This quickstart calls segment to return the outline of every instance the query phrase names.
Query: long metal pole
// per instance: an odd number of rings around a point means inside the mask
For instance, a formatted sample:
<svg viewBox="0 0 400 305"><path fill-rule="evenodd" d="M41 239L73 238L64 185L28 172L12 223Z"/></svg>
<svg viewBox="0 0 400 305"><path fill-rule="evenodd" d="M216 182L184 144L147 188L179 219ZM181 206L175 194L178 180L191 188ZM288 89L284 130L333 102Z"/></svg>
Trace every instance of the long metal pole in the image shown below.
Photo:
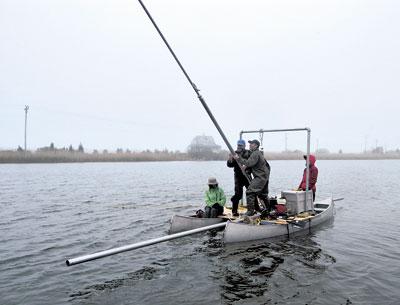
<svg viewBox="0 0 400 305"><path fill-rule="evenodd" d="M97 259L104 257L109 256L123 252L134 250L140 248L159 243L190 235L205 231L222 227L223 227L227 224L224 222L204 227L186 231L162 237L140 242L133 244L107 250L74 258L66 260L66 265L70 266Z"/></svg>
<svg viewBox="0 0 400 305"><path fill-rule="evenodd" d="M221 136L226 145L231 153L233 154L235 153L233 149L219 125L204 99L199 92L201 92L200 91L192 81L182 65L172 49L164 36L152 17L147 9L141 0L138 0L142 7L154 26L164 42L177 63L181 69L185 76L197 95L198 98L202 104Z"/></svg>
<svg viewBox="0 0 400 305"><path fill-rule="evenodd" d="M192 81L184 68L161 31L152 17L142 1L138 0L140 4L144 10L146 14L154 26L167 47L177 63L195 92L202 105L206 111L219 133L229 150L232 155L236 154L234 150L230 144L225 135L205 101L203 97L201 96L200 91L196 86L194 82ZM243 174L250 183L251 178L242 168L238 162L240 167Z"/></svg>

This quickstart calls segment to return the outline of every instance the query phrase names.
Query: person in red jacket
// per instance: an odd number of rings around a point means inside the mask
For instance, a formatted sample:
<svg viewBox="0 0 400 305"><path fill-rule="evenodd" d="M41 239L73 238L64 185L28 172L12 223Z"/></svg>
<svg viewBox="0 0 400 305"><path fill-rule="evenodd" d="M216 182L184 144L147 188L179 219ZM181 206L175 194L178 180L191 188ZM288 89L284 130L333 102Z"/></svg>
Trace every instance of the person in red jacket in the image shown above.
<svg viewBox="0 0 400 305"><path fill-rule="evenodd" d="M312 190L313 194L313 201L315 201L316 186L318 175L318 169L315 165L316 159L314 155L309 155L309 189ZM300 190L306 191L306 169L305 167L302 180L298 188ZM307 157L305 154L304 156L303 156L306 161Z"/></svg>

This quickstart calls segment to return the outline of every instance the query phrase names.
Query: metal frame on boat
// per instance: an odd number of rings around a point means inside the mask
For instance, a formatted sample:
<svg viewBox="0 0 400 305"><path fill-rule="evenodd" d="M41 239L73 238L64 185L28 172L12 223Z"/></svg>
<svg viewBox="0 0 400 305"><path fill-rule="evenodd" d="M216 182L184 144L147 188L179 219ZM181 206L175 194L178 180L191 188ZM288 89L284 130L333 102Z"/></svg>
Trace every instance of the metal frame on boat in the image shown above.
<svg viewBox="0 0 400 305"><path fill-rule="evenodd" d="M306 190L305 195L304 210L308 210L307 209L306 205L308 201L309 191L308 193L309 187L309 167L310 145L311 133L311 129L307 127L302 128L280 129L266 129L254 130L240 131L239 136L240 139L242 139L243 134L254 133L260 133L258 134L262 135L265 133L272 133L287 132L291 132L306 131L307 133L307 144L306 165Z"/></svg>
<svg viewBox="0 0 400 305"><path fill-rule="evenodd" d="M301 217L298 215L287 219L267 220L262 220L253 224L246 223L242 221L236 222L228 221L225 228L224 235L224 242L227 243L239 242L270 238L287 235L288 236L298 232L309 230L313 227L329 220L334 216L334 201L332 197L329 198L315 202L311 206L311 210L306 217ZM282 132L303 131L307 131L307 146L306 169L306 190L304 193L305 198L303 211L307 212L307 205L309 193L309 164L310 148L311 128L296 128L292 129L274 129L266 130L262 129L258 130L240 131L240 140L245 133L262 133Z"/></svg>

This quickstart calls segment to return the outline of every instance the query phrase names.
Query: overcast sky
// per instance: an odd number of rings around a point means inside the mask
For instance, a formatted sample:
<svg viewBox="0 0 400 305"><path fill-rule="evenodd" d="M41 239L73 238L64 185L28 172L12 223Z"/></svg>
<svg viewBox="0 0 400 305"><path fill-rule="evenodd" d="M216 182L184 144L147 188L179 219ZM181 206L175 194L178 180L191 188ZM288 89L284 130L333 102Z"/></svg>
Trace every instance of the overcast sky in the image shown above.
<svg viewBox="0 0 400 305"><path fill-rule="evenodd" d="M264 0L243 1L229 0L143 0L189 74L198 87L231 143L235 144L240 130L253 129L308 127L312 128L312 148L326 148L331 151L358 152L367 147L382 146L389 150L400 147L399 119L400 33L400 1L378 1ZM28 121L28 148L34 149L54 142L56 146L77 145L81 142L85 148L175 149L184 150L195 135L212 135L217 143L223 146L221 139L182 73L136 0L0 0L0 149L13 148L24 144L24 106L29 104ZM264 138L265 150L283 150L285 145L284 135ZM288 149L305 148L305 135L287 134Z"/></svg>

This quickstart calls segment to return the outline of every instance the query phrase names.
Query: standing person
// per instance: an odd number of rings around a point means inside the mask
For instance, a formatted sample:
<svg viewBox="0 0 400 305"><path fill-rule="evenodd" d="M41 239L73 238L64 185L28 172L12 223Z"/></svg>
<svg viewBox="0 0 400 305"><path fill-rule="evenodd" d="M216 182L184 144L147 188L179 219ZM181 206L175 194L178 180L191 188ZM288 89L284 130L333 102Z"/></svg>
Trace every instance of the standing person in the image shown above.
<svg viewBox="0 0 400 305"><path fill-rule="evenodd" d="M220 215L222 215L224 210L224 206L226 202L226 197L222 188L218 187L218 183L216 178L212 177L211 177L209 178L208 179L208 183L209 189L206 191L205 196L205 201L206 205L205 210L205 217L208 218L215 218Z"/></svg>
<svg viewBox="0 0 400 305"><path fill-rule="evenodd" d="M318 168L315 166L316 158L315 156L310 154L309 157L309 189L312 190L313 194L313 203L315 200L316 186L318 175ZM303 176L302 180L299 185L298 190L302 190L305 191L306 189L306 169L308 168L304 168ZM307 157L308 156L304 155L303 157L306 161ZM306 165L307 167L307 162Z"/></svg>
<svg viewBox="0 0 400 305"><path fill-rule="evenodd" d="M255 214L256 205L259 206L256 202L257 198L266 199L267 195L267 184L269 180L269 174L270 172L267 166L267 163L262 152L259 150L260 142L257 140L248 141L250 144L250 149L251 153L249 158L246 160L235 154L235 159L239 159L243 169L251 169L252 174L253 178L248 187L246 191L247 210L246 215L251 216Z"/></svg>
<svg viewBox="0 0 400 305"><path fill-rule="evenodd" d="M243 196L243 187L248 188L249 184L249 180L244 176L240 167L238 163L234 160L232 155L230 154L227 162L227 166L234 169L234 188L235 194L231 197L232 207L232 216L239 216L238 212L238 208L239 202ZM237 148L235 152L237 155L246 160L250 157L250 151L246 149L246 143L243 139L239 139L237 143ZM246 174L250 174L249 172Z"/></svg>

